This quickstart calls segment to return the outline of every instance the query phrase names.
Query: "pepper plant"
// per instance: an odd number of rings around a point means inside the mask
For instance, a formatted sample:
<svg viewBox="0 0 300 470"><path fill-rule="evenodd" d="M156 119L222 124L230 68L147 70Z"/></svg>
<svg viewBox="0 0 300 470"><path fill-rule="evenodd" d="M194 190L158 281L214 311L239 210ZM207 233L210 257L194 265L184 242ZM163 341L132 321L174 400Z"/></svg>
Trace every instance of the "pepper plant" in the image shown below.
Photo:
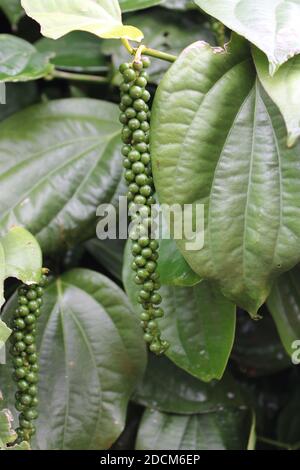
<svg viewBox="0 0 300 470"><path fill-rule="evenodd" d="M17 278L6 283L0 327L0 347L14 329L5 364L0 366L0 384L4 411L0 411L0 449L98 449L186 450L299 448L300 428L298 399L300 351L300 163L300 85L300 0L287 1L233 0L0 0L1 15L0 48L0 80L6 87L6 105L0 105L0 299L4 278ZM126 196L130 218L129 239L96 237L100 206L109 204L120 212L120 196ZM193 233L178 238L165 219L160 219L158 238L151 233L150 222L158 208L191 206ZM40 246L51 276L43 275ZM203 211L201 228L195 216L199 206ZM202 244L195 249L190 246L203 234Z"/></svg>

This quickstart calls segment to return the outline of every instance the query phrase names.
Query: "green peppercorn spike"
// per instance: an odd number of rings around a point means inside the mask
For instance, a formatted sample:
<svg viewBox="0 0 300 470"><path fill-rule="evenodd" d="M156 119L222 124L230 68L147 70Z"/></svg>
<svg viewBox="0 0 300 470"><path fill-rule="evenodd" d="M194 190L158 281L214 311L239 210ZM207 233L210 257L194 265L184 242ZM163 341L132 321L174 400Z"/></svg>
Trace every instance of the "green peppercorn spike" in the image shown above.
<svg viewBox="0 0 300 470"><path fill-rule="evenodd" d="M151 351L158 355L164 353L169 346L168 341L162 340L157 320L163 316L163 310L157 306L163 301L158 291L160 287L159 276L157 272L158 242L151 239L149 231L151 226L152 207L156 202L154 196L155 191L153 181L151 166L151 157L149 153L150 122L151 114L148 104L152 98L147 88L149 76L145 69L151 65L148 57L135 58L132 64L126 63L122 64L119 69L124 79L120 86L121 98L120 111L120 121L123 125L122 138L125 145L122 147L123 163L125 170L124 175L128 188L127 196L132 221L137 221L136 226L131 230L130 235L134 240L132 244L132 254L134 258L131 268L134 274L134 281L140 288L138 299L144 310L140 315L141 325L144 330L144 338Z"/></svg>
<svg viewBox="0 0 300 470"><path fill-rule="evenodd" d="M38 416L36 408L38 401L36 396L38 391L37 387L38 379L38 360L36 352L36 327L37 319L41 313L42 300L44 288L47 284L48 278L45 270L39 284L30 286L22 285L18 290L18 303L13 320L13 330L12 341L13 345L12 349L14 372L13 376L16 381L18 390L15 396L15 408L20 412L19 421L19 428L17 429L18 441L30 441L31 436L35 433L35 428L32 422Z"/></svg>

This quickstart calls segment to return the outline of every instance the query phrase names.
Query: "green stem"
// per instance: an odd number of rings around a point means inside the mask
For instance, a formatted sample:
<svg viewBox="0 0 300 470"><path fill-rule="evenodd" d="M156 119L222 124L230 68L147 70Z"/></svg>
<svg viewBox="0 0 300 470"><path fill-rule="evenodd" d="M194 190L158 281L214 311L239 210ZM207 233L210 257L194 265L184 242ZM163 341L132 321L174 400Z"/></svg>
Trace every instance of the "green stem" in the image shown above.
<svg viewBox="0 0 300 470"><path fill-rule="evenodd" d="M149 56L172 63L176 61L177 57L177 56L163 52L151 48L145 47L143 49L143 54ZM126 49L131 55L135 55L138 49L139 48L134 48L132 47L127 39L122 39L121 41Z"/></svg>
<svg viewBox="0 0 300 470"><path fill-rule="evenodd" d="M55 69L51 74L48 79L62 79L78 81L94 83L108 83L108 79L105 77L100 76L83 74L67 72Z"/></svg>
<svg viewBox="0 0 300 470"><path fill-rule="evenodd" d="M135 50L132 47L127 39L123 38L121 39L122 43L126 49L129 53L129 54L133 55L135 54Z"/></svg>

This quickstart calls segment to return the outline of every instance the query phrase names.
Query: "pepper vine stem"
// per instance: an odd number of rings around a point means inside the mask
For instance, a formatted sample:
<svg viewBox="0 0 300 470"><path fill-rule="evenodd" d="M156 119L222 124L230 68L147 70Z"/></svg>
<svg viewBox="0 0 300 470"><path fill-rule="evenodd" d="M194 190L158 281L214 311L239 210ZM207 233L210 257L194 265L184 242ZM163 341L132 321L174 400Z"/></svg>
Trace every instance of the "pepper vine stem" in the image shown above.
<svg viewBox="0 0 300 470"><path fill-rule="evenodd" d="M163 52L144 46L142 46L143 48L142 53L145 55L153 57L162 60L173 63L177 60L177 56ZM127 39L122 38L121 40L124 46L129 53L129 54L134 55L138 52L140 48L133 48Z"/></svg>
<svg viewBox="0 0 300 470"><path fill-rule="evenodd" d="M47 79L51 80L52 79L61 79L79 81L83 82L96 83L108 83L108 79L105 77L93 75L75 73L67 72L55 69Z"/></svg>

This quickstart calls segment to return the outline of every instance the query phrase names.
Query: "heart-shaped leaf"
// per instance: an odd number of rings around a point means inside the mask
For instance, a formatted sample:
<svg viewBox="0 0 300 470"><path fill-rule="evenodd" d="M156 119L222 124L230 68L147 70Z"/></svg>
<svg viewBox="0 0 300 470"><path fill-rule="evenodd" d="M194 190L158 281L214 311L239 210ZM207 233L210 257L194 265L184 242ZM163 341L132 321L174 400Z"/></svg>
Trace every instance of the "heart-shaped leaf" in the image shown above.
<svg viewBox="0 0 300 470"><path fill-rule="evenodd" d="M21 1L19 0L0 0L0 7L8 18L13 26L16 26L22 16L23 16L24 12L21 5Z"/></svg>
<svg viewBox="0 0 300 470"><path fill-rule="evenodd" d="M252 426L252 418L251 413L247 410L227 410L198 415L186 416L182 416L171 414L167 414L152 410L146 410L140 425L136 443L136 450L245 450L247 449L251 434Z"/></svg>
<svg viewBox="0 0 300 470"><path fill-rule="evenodd" d="M218 411L223 409L247 407L238 385L229 373L225 374L221 381L214 381L207 384L193 377L174 365L172 362L165 357L158 358L150 354L146 372L143 381L138 387L134 396L134 401L144 406L168 413L183 414L192 414L213 412Z"/></svg>
<svg viewBox="0 0 300 470"><path fill-rule="evenodd" d="M118 0L83 0L63 0L53 0L50 2L47 0L21 0L21 3L27 14L35 20L41 25L41 33L45 36L53 39L57 39L72 31L79 30L92 33L102 38L124 38L140 42L143 38L143 33L138 29L132 26L124 26L122 22L121 11Z"/></svg>
<svg viewBox="0 0 300 470"><path fill-rule="evenodd" d="M82 269L75 269L64 274L46 288L43 307L43 313L38 324L38 346L40 358L39 419L37 423L37 435L34 447L41 449L109 449L122 431L124 426L128 401L144 371L146 360L145 348L139 324L131 310L126 296L115 284L105 277L95 272ZM14 399L14 386L10 378L10 364L0 367L0 378L4 388L4 395L8 402L12 403ZM14 296L3 312L4 320L10 322L18 299Z"/></svg>
<svg viewBox="0 0 300 470"><path fill-rule="evenodd" d="M0 185L1 200L0 211L0 232L4 234L11 225L23 225L38 238L45 253L55 252L59 249L65 249L93 237L96 230L96 208L102 203L109 203L113 201L119 189L122 172L120 148L120 125L118 121L118 107L111 103L88 99L67 99L34 106L16 114L0 124L0 164L1 168Z"/></svg>
<svg viewBox="0 0 300 470"><path fill-rule="evenodd" d="M40 246L34 236L22 227L12 227L7 234L0 239L0 242L4 251L5 261L5 278L13 277L18 279L27 284L35 284L39 282L41 278L42 260L42 254Z"/></svg>
<svg viewBox="0 0 300 470"><path fill-rule="evenodd" d="M36 42L35 45L38 51L42 53L47 53L52 56L51 63L55 65L56 68L61 68L69 71L91 73L107 72L108 68L108 62L102 53L100 48L99 39L94 35L80 31L75 31L57 40L43 38Z"/></svg>
<svg viewBox="0 0 300 470"><path fill-rule="evenodd" d="M298 182L300 177L299 156L300 145L288 150L286 146L286 128L279 110L266 95L257 81L248 47L240 38L234 38L228 51L211 47L201 42L188 47L166 74L160 85L153 105L151 146L154 178L159 201L168 204L188 204L204 206L204 247L197 251L188 249L187 239L177 240L178 246L192 268L201 278L210 280L217 284L226 297L256 317L258 309L269 295L274 278L297 263L300 258L300 197ZM201 229L195 232L195 239L202 234L203 220L199 220Z"/></svg>
<svg viewBox="0 0 300 470"><path fill-rule="evenodd" d="M163 300L162 306L166 316L158 322L163 336L171 344L166 354L176 365L198 378L207 382L213 379L220 379L224 372L233 344L235 329L235 306L221 295L209 282L202 282L193 287L178 287L162 286L161 293ZM141 313L141 307L137 302L139 287L134 282L131 269L132 257L130 252L131 244L130 239L125 250L123 274L123 281L130 300L137 313Z"/></svg>
<svg viewBox="0 0 300 470"><path fill-rule="evenodd" d="M267 301L267 305L272 315L275 322L282 342L288 354L291 356L295 353L294 342L300 339L300 288L299 284L300 276L300 265L279 277L273 288L270 296Z"/></svg>
<svg viewBox="0 0 300 470"><path fill-rule="evenodd" d="M42 272L42 254L40 246L34 237L26 229L19 227L12 227L0 240L0 308L4 301L3 293L4 291L4 287L3 283L5 279L12 277L16 278L27 284L39 283Z"/></svg>
<svg viewBox="0 0 300 470"><path fill-rule="evenodd" d="M43 53L38 52L35 47L26 41L15 36L4 34L0 34L0 82L9 82L26 81L35 80L50 75L53 70L53 65L49 62L51 55L49 52Z"/></svg>
<svg viewBox="0 0 300 470"><path fill-rule="evenodd" d="M270 76L267 57L261 51L254 47L252 51L259 78L266 91L279 108L285 120L288 132L287 144L289 147L293 146L300 135L300 112L298 104L300 99L299 81L300 79L300 56L297 55L282 66L275 76Z"/></svg>
<svg viewBox="0 0 300 470"><path fill-rule="evenodd" d="M219 20L232 30L246 38L264 52L268 57L270 64L270 71L273 75L279 67L290 58L300 53L300 33L299 29L300 13L300 0L270 0L266 1L258 0L194 0L203 10Z"/></svg>

